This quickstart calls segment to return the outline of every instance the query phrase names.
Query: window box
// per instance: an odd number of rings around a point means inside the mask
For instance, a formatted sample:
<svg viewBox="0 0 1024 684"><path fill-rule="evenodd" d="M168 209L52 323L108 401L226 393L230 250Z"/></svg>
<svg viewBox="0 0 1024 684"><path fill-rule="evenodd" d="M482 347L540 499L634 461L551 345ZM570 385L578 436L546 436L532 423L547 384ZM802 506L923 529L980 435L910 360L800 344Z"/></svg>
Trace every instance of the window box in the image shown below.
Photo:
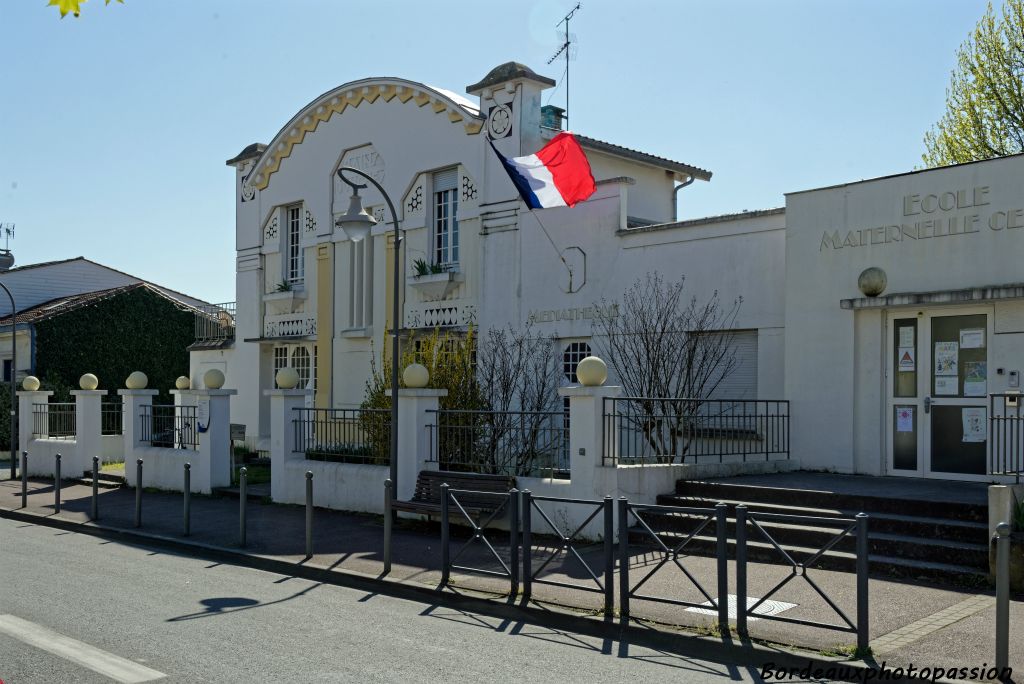
<svg viewBox="0 0 1024 684"><path fill-rule="evenodd" d="M285 303L290 305L297 301L305 300L307 296L305 290L301 286L293 285L291 290L270 292L263 295L263 302Z"/></svg>
<svg viewBox="0 0 1024 684"><path fill-rule="evenodd" d="M463 280L462 274L454 271L446 271L446 272L413 276L409 281L411 286L417 290L425 297L430 300L438 300L447 297Z"/></svg>

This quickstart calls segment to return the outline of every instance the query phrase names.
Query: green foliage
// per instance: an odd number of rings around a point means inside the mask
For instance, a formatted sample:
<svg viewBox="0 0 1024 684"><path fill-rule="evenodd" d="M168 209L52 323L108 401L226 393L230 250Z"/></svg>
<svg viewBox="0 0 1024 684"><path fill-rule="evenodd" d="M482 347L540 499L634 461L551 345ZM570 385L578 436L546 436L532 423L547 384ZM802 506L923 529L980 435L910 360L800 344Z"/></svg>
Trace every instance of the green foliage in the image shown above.
<svg viewBox="0 0 1024 684"><path fill-rule="evenodd" d="M990 2L987 10L970 35L957 51L957 67L953 70L947 92L946 113L924 137L925 151L921 158L928 167L967 162L1024 152L1024 90L1020 87L1024 74L1024 0L1004 0L1002 10L997 13Z"/></svg>
<svg viewBox="0 0 1024 684"><path fill-rule="evenodd" d="M282 279L281 283L278 283L275 289L276 292L287 292L292 290L292 284L286 280Z"/></svg>
<svg viewBox="0 0 1024 684"><path fill-rule="evenodd" d="M414 276L418 277L430 274L436 274L448 272L450 270L450 266L444 264L430 263L421 258L419 258L413 261Z"/></svg>
<svg viewBox="0 0 1024 684"><path fill-rule="evenodd" d="M1013 525L1015 530L1020 531L1024 531L1024 499L1017 504L1014 513Z"/></svg>
<svg viewBox="0 0 1024 684"><path fill-rule="evenodd" d="M36 323L36 373L45 389L55 391L51 401L70 401L69 391L78 387L79 378L89 371L100 379L100 388L110 390L123 387L124 381L132 371L141 370L147 375L150 388L166 391L174 386L175 378L188 373L189 359L187 348L194 340L194 314L146 288L138 288Z"/></svg>
<svg viewBox="0 0 1024 684"><path fill-rule="evenodd" d="M75 18L80 17L80 5L88 0L50 0L47 6L55 6L59 9L62 20L68 13L72 13ZM112 0L105 0L105 5L109 5ZM117 0L117 2L123 4L124 0Z"/></svg>
<svg viewBox="0 0 1024 684"><path fill-rule="evenodd" d="M4 382L0 382L0 413L3 417L0 421L0 451L10 451L10 409L11 405L10 396L10 383ZM0 454L0 457L6 457L6 454Z"/></svg>

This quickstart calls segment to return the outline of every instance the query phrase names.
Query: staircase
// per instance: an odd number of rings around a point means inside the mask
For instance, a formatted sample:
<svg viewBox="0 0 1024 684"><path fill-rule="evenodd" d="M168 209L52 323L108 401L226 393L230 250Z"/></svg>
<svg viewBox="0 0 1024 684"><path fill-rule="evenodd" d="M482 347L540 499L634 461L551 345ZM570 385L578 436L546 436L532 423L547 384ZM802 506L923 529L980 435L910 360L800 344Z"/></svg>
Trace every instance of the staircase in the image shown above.
<svg viewBox="0 0 1024 684"><path fill-rule="evenodd" d="M803 474L803 481L783 480L788 486L766 486L770 476L755 479L741 477L711 481L678 481L675 493L658 496L659 505L712 508L721 501L729 505L729 558L735 558L735 505L745 504L750 514L765 513L851 518L861 511L869 515L869 570L873 576L890 576L963 586L978 586L988 581L988 509L972 482L969 496L935 498L935 481L928 482L918 497L912 497L914 482L898 483L904 496L898 497L870 485L889 478L864 478L866 487L832 487L837 478L857 478L853 476ZM758 521L762 528L798 563L810 558L844 528ZM646 523L670 548L681 542L701 521L691 516L652 511L642 514ZM855 568L855 536L846 537L816 562L815 567L853 572ZM780 552L748 523L748 558L756 562L787 563ZM713 521L684 547L687 554L713 556L715 552L715 529ZM648 533L636 524L630 530L631 544L655 544Z"/></svg>
<svg viewBox="0 0 1024 684"><path fill-rule="evenodd" d="M123 471L120 473L105 473L101 471L98 475L97 480L97 484L98 488L109 489L115 489L126 485L126 480ZM84 472L82 477L76 481L76 483L92 487L92 478L93 476L92 469Z"/></svg>

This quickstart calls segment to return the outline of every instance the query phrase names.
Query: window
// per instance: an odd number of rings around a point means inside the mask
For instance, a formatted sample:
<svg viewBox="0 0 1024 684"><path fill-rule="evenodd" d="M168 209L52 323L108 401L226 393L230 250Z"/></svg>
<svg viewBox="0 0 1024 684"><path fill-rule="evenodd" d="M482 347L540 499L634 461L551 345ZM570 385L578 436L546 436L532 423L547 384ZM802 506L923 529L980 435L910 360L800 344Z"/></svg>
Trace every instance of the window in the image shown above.
<svg viewBox="0 0 1024 684"><path fill-rule="evenodd" d="M372 325L373 283L373 239L369 238L358 242L348 241L349 259L348 271L349 278L348 329L354 329L362 328Z"/></svg>
<svg viewBox="0 0 1024 684"><path fill-rule="evenodd" d="M286 214L285 221L286 225L285 238L285 279L292 284L302 283L304 278L304 256L301 244L301 205L286 207Z"/></svg>
<svg viewBox="0 0 1024 684"><path fill-rule="evenodd" d="M273 374L276 382L276 376L278 371L288 366L288 348L283 346L274 347L273 354Z"/></svg>
<svg viewBox="0 0 1024 684"><path fill-rule="evenodd" d="M291 362L292 367L298 373L299 379L298 388L305 389L309 387L311 375L311 357L308 350L303 346L298 346L292 351Z"/></svg>
<svg viewBox="0 0 1024 684"><path fill-rule="evenodd" d="M563 372L567 380L572 384L577 384L579 383L576 373L576 369L579 362L584 358L591 355L591 346L586 342L572 342L565 347L563 353Z"/></svg>
<svg viewBox="0 0 1024 684"><path fill-rule="evenodd" d="M12 378L12 359L5 359L3 362L3 380L6 382L10 382Z"/></svg>
<svg viewBox="0 0 1024 684"><path fill-rule="evenodd" d="M433 222L434 230L433 234L434 248L433 260L435 264L451 266L459 262L459 233L457 217L458 199L458 170L454 168L433 174L434 207Z"/></svg>

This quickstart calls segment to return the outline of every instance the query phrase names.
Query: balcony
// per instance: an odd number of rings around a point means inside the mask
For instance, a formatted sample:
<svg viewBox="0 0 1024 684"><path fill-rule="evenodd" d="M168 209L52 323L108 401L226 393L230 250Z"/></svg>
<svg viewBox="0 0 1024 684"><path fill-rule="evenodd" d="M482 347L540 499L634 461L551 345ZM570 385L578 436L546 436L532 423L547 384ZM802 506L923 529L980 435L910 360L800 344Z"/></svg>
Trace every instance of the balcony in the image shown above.
<svg viewBox="0 0 1024 684"><path fill-rule="evenodd" d="M236 302L205 305L197 308L195 315L195 343L192 348L202 347L209 348L214 348L227 345L235 339L235 324Z"/></svg>

